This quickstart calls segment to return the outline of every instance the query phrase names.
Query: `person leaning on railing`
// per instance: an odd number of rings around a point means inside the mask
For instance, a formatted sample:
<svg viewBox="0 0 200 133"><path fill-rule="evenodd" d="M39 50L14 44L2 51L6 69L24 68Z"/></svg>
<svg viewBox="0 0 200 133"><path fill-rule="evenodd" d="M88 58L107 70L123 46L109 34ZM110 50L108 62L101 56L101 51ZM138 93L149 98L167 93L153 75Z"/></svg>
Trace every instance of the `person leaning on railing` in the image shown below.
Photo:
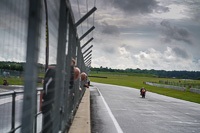
<svg viewBox="0 0 200 133"><path fill-rule="evenodd" d="M83 86L88 88L89 86L87 82L86 82L87 80L87 74L84 72L82 72L81 75L81 81L83 81L87 83L83 84L85 85Z"/></svg>
<svg viewBox="0 0 200 133"><path fill-rule="evenodd" d="M47 70L46 71L44 81L43 88L42 105L43 122L42 125L42 133L52 133L52 115L54 100L55 82L55 77L56 69L55 71L56 66L49 66ZM72 59L71 64L70 88L71 89L73 88L74 80L76 80L78 79L80 75L80 71L79 68L75 67L75 61L76 60ZM73 96L75 95L73 92Z"/></svg>
<svg viewBox="0 0 200 133"><path fill-rule="evenodd" d="M74 77L73 81L76 81L78 78L79 80L80 74L80 69L78 67L74 67ZM73 96L75 96L75 88L73 91ZM73 83L74 83L75 82L73 82Z"/></svg>

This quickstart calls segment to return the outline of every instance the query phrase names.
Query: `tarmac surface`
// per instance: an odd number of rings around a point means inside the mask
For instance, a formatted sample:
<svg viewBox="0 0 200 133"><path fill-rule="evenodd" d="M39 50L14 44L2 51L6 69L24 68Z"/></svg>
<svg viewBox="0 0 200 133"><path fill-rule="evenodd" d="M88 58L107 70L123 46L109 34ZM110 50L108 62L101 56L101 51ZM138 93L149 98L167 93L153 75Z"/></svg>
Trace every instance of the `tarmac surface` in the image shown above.
<svg viewBox="0 0 200 133"><path fill-rule="evenodd" d="M24 86L20 85L7 85L9 86L0 85L0 92L10 91L17 90L23 90Z"/></svg>
<svg viewBox="0 0 200 133"><path fill-rule="evenodd" d="M200 133L200 104L190 102L169 97L149 92L147 87L147 91L146 98L141 98L139 90L134 88L112 85L97 83L92 82L93 87L91 87L86 91L79 107L72 125L70 133L131 133ZM7 131L7 129L2 129L2 127L10 128L9 125L10 113L5 110L10 110L11 106L9 102L8 104L9 99L6 100L1 100L0 108L1 112L1 121L4 125L1 124L0 131ZM16 103L19 108L21 104L21 99ZM4 126L6 122L8 126Z"/></svg>
<svg viewBox="0 0 200 133"><path fill-rule="evenodd" d="M126 87L111 85L96 83L90 83L95 87L90 88L91 96L91 115L92 133L128 133L200 133L200 104L190 102L169 97L153 93L147 91L146 98L141 98L140 94L139 89L137 89Z"/></svg>

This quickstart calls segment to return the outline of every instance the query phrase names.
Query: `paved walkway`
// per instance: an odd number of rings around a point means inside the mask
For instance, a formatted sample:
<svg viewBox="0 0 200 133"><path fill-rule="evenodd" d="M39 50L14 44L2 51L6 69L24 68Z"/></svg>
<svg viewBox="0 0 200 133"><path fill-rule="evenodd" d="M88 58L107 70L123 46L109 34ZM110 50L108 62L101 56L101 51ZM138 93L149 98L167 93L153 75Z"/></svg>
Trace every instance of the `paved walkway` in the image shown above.
<svg viewBox="0 0 200 133"><path fill-rule="evenodd" d="M69 131L69 133L91 133L91 129L90 112L90 92L89 88L86 88L85 94L84 95L79 106L73 121Z"/></svg>

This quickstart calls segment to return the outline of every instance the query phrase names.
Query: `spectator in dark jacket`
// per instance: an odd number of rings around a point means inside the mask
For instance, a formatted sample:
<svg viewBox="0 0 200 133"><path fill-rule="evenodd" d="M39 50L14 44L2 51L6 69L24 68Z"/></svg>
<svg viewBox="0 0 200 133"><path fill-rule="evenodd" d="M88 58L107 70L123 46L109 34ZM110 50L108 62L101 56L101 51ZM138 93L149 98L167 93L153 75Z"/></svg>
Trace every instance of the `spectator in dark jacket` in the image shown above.
<svg viewBox="0 0 200 133"><path fill-rule="evenodd" d="M53 132L52 125L53 127L52 122L52 114L54 101L55 81L55 69L47 69L44 80L44 86L42 102L42 106L43 122L42 133L51 133Z"/></svg>

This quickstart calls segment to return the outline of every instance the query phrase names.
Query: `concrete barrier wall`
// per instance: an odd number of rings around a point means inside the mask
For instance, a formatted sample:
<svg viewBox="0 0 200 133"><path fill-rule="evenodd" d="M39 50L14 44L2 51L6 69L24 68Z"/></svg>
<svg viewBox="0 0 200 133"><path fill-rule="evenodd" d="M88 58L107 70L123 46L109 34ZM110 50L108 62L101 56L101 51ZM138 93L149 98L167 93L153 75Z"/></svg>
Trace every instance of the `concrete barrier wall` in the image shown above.
<svg viewBox="0 0 200 133"><path fill-rule="evenodd" d="M200 94L200 89L192 88L190 88L190 92L196 93Z"/></svg>
<svg viewBox="0 0 200 133"><path fill-rule="evenodd" d="M184 87L173 86L165 85L158 84L150 82L144 82L144 84L145 84L153 86L166 88L171 89L182 91L185 91ZM190 88L190 92L191 92L195 93L200 94L200 89L192 88Z"/></svg>
<svg viewBox="0 0 200 133"><path fill-rule="evenodd" d="M162 85L149 82L145 82L145 84L153 86L166 88L171 89L182 91L185 91L184 87L172 86L166 85Z"/></svg>

